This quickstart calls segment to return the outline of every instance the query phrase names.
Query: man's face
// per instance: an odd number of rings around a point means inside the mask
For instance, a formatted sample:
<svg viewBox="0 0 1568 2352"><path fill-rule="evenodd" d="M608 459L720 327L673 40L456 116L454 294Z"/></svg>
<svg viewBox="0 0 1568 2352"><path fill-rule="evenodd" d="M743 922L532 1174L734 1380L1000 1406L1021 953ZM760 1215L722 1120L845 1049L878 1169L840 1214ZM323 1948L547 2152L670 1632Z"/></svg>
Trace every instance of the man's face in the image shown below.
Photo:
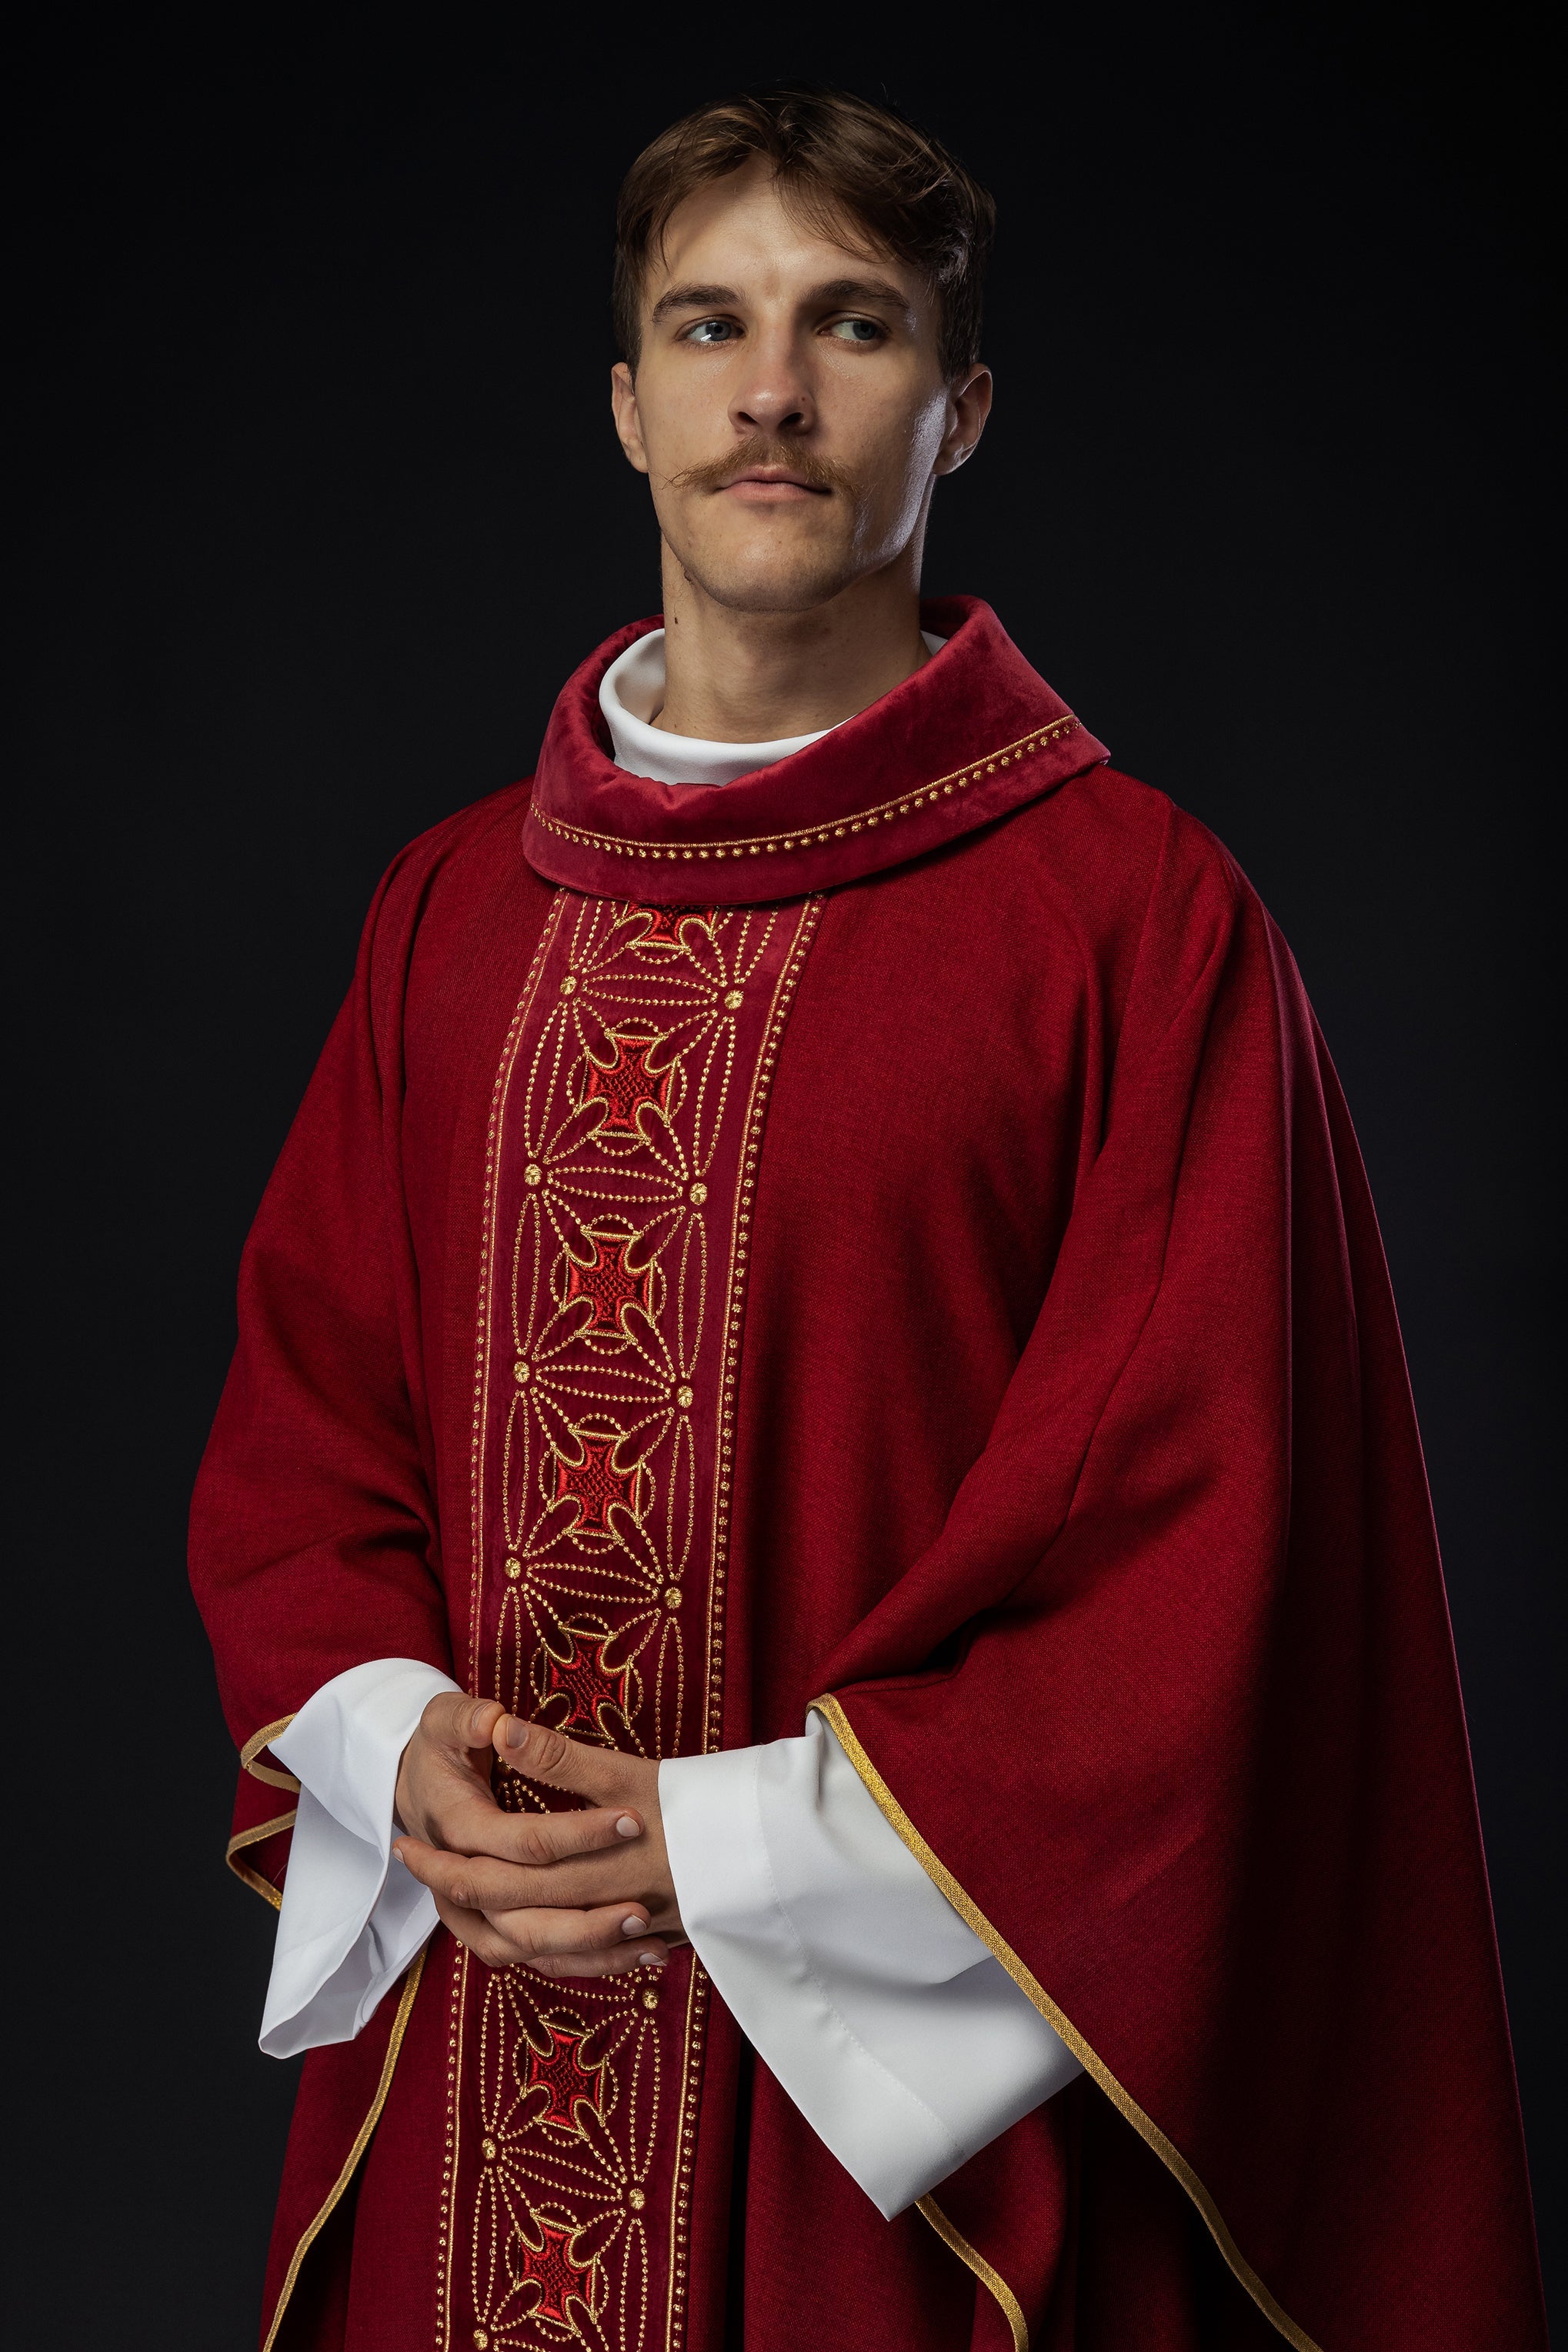
<svg viewBox="0 0 1568 2352"><path fill-rule="evenodd" d="M838 243L795 219L778 197L769 167L761 160L690 196L673 215L643 289L643 341L635 380L623 363L613 373L616 426L630 462L648 475L662 535L689 578L719 604L742 611L805 612L909 553L915 567L932 481L967 457L984 423L990 380L982 369L953 388L941 372L936 306L919 275L907 265L867 250L847 222Z"/></svg>

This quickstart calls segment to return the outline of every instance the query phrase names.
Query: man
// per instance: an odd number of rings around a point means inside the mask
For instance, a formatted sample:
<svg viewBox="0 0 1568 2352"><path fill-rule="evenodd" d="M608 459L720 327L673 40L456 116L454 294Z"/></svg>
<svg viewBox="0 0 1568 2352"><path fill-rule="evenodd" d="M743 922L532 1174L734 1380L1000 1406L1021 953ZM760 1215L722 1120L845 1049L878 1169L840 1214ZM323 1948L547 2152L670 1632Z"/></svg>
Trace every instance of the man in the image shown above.
<svg viewBox="0 0 1568 2352"><path fill-rule="evenodd" d="M308 2052L267 2288L267 2345L790 2348L1540 2346L1544 2340L1514 2089L1440 1578L1392 1302L1349 1121L1288 953L1241 876L1203 828L1125 776L973 601L919 604L921 547L934 484L973 454L992 397L977 340L990 202L952 158L886 111L834 93L786 92L702 109L637 160L620 202L614 411L624 452L648 477L663 541L664 616L612 637L563 690L532 780L442 824L397 861L372 908L356 979L247 1248L238 1351L197 1493L194 1568L245 1770L231 1858L282 1909L263 2046Z"/></svg>

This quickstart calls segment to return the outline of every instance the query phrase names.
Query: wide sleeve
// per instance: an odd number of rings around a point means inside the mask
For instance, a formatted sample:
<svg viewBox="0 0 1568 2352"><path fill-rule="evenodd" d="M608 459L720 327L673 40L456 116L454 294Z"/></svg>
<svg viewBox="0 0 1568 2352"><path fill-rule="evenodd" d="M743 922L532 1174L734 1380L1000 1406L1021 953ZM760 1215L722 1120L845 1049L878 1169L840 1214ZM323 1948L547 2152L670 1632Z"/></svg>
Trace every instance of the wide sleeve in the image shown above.
<svg viewBox="0 0 1568 2352"><path fill-rule="evenodd" d="M930 1877L881 1813L834 1734L814 1716L802 1738L663 1761L659 1771L660 1811L684 1928L719 1991L763 2060L826 2145L887 2218L900 2212L1081 2072L1079 2062Z"/></svg>
<svg viewBox="0 0 1568 2352"><path fill-rule="evenodd" d="M1173 821L1138 947L1102 1123L1045 1299L987 1444L957 1494L941 1534L829 1664L820 1708L905 1844L1191 2199L1237 2277L1279 2334L1303 2347L1534 2347L1543 2341L1520 2123L1450 1633L1405 1370L1381 1246L1349 1118L1291 961L1255 897L1198 827ZM1002 2275L1028 2271L1027 2221L956 2176L941 2201Z"/></svg>
<svg viewBox="0 0 1568 2352"><path fill-rule="evenodd" d="M395 1654L449 1674L452 1663L441 1583L431 1449L420 1371L417 1280L403 1202L398 1150L402 1101L401 1014L414 918L395 867L371 908L349 997L336 1020L245 1246L238 1286L238 1343L197 1481L191 1524L191 1581L214 1648L221 1701L243 1762L229 1860L252 1885L276 1903L296 1810L297 1779L271 1758L270 1742L323 1685L368 1659Z"/></svg>
<svg viewBox="0 0 1568 2352"><path fill-rule="evenodd" d="M435 1929L438 1919L433 1897L392 1855L396 1782L402 1755L430 1698L458 1686L436 1668L406 1659L377 1659L350 1669L323 1686L271 1741L272 1752L300 1780L300 1793L259 2039L266 2054L281 2057L354 2038Z"/></svg>

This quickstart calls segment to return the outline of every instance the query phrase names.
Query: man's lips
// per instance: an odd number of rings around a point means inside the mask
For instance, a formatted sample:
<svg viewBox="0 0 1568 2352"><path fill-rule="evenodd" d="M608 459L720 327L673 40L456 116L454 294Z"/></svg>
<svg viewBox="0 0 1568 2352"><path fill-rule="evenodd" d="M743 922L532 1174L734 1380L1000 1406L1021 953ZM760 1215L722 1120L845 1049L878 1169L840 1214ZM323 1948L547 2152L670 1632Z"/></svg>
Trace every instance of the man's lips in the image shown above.
<svg viewBox="0 0 1568 2352"><path fill-rule="evenodd" d="M723 489L755 498L782 500L828 496L832 493L826 487L813 483L785 468L763 467L749 469L723 485Z"/></svg>

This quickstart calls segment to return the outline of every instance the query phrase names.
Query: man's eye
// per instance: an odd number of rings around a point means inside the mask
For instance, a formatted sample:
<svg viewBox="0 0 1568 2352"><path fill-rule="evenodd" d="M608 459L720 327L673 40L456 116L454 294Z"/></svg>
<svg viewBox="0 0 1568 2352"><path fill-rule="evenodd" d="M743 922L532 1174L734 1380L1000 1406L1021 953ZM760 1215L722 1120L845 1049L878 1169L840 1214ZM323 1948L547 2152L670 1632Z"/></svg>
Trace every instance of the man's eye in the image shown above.
<svg viewBox="0 0 1568 2352"><path fill-rule="evenodd" d="M685 331L685 340L702 344L713 344L726 341L734 338L736 331L733 321L719 319L699 320Z"/></svg>
<svg viewBox="0 0 1568 2352"><path fill-rule="evenodd" d="M840 340L865 345L884 340L884 331L878 323L867 319L847 319L836 321L828 330L829 333Z"/></svg>

